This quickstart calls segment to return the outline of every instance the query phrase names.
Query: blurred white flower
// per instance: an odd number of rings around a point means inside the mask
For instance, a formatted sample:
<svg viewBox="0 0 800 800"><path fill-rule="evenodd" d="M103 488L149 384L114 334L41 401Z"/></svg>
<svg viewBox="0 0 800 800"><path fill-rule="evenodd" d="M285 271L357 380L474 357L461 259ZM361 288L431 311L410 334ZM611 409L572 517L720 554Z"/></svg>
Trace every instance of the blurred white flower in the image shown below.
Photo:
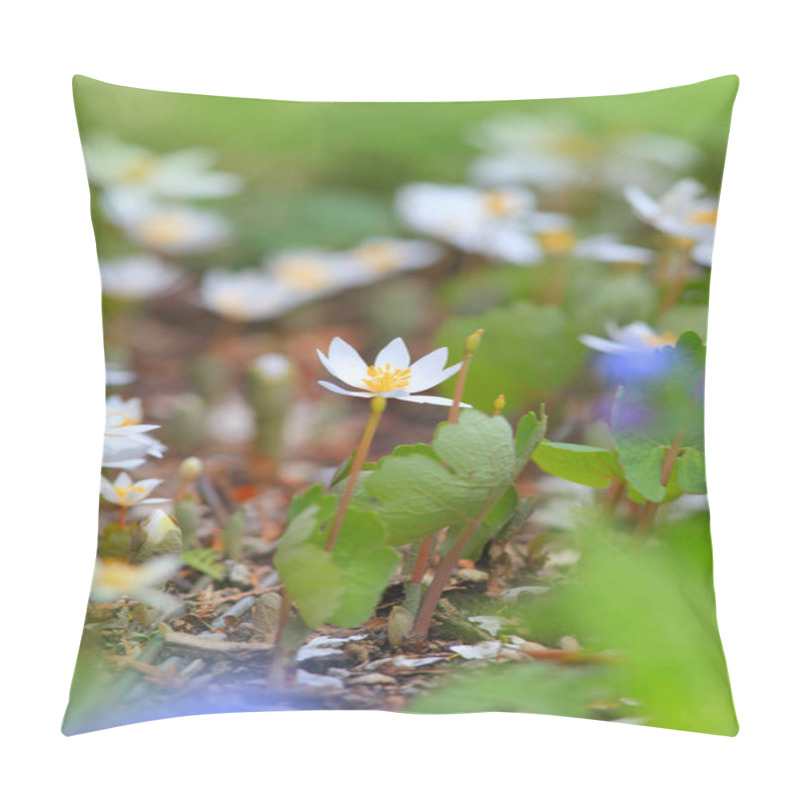
<svg viewBox="0 0 800 800"><path fill-rule="evenodd" d="M149 498L150 493L164 481L157 479L147 479L134 482L126 472L121 472L113 483L105 477L101 477L101 494L104 499L113 504L127 508L137 505L167 502L164 498Z"/></svg>
<svg viewBox="0 0 800 800"><path fill-rule="evenodd" d="M373 278L366 272L346 253L328 252L316 249L307 250L286 251L267 260L265 266L270 276L278 285L307 299L318 297L368 282Z"/></svg>
<svg viewBox="0 0 800 800"><path fill-rule="evenodd" d="M255 359L251 362L251 368L253 369L265 379L270 382L282 382L289 378L293 372L292 362L285 356L279 353L267 353Z"/></svg>
<svg viewBox="0 0 800 800"><path fill-rule="evenodd" d="M319 381L320 385L333 392L344 395L369 398L379 396L411 402L448 406L452 405L452 399L441 397L415 394L440 384L459 371L461 363L445 368L448 352L446 347L439 348L411 364L408 350L403 340L398 337L393 340L378 353L373 366L368 366L355 349L340 338L336 336L331 342L327 356L317 349L317 353L324 367L342 382L360 391L349 391L327 381ZM462 402L462 407L470 407Z"/></svg>
<svg viewBox="0 0 800 800"><path fill-rule="evenodd" d="M252 269L233 272L228 270L216 269L205 273L199 287L199 300L201 305L223 317L238 322L257 321L275 318L297 306L302 302L302 297L287 287L279 284L262 269Z"/></svg>
<svg viewBox="0 0 800 800"><path fill-rule="evenodd" d="M157 202L144 192L130 189L113 189L103 193L100 199L100 206L107 219L120 228L131 241L148 250L171 255L189 255L216 249L227 243L231 233L230 225L222 215L210 210Z"/></svg>
<svg viewBox="0 0 800 800"><path fill-rule="evenodd" d="M176 572L181 563L180 557L168 555L151 559L141 564L137 565L115 560L97 560L91 588L90 599L98 603L114 602L121 599L131 599L152 607L166 614L172 613L182 608L182 604L173 596L158 590Z"/></svg>
<svg viewBox="0 0 800 800"><path fill-rule="evenodd" d="M134 469L143 463L148 455L160 458L166 449L164 445L153 437L148 432L157 429L159 425L142 424L142 409L141 400L134 398L124 400L117 396L110 396L106 402L106 422L104 436L102 466L111 468Z"/></svg>
<svg viewBox="0 0 800 800"><path fill-rule="evenodd" d="M622 243L615 236L602 234L590 237L577 241L571 251L575 257L617 264L636 264L643 265L651 263L655 255L652 250Z"/></svg>
<svg viewBox="0 0 800 800"><path fill-rule="evenodd" d="M105 188L124 186L145 190L157 196L169 198L195 199L220 197L234 194L241 190L244 182L239 176L210 170L216 158L211 151L199 148L188 149L162 154L157 154L139 145L128 144L108 135L97 135L88 141L85 148L85 158L87 173L90 183Z"/></svg>
<svg viewBox="0 0 800 800"><path fill-rule="evenodd" d="M395 203L398 214L408 226L417 231L450 244L464 251L477 253L511 263L520 264L530 263L541 258L541 248L525 227L535 207L535 197L529 190L516 188L505 188L486 191L467 186L418 183L401 187L396 196Z"/></svg>
<svg viewBox="0 0 800 800"><path fill-rule="evenodd" d="M621 243L615 235L601 234L579 239L572 229L573 221L568 215L538 212L531 215L528 225L529 229L535 234L544 254L555 256L570 256L581 259L620 264L648 264L654 259L654 253L647 249Z"/></svg>
<svg viewBox="0 0 800 800"><path fill-rule="evenodd" d="M572 120L562 117L546 116L507 115L485 121L475 128L470 137L473 143L487 151L486 155L476 158L471 167L471 178L484 185L496 186L510 183L529 184L549 190L557 190L586 181L586 164L597 155L596 145L584 135Z"/></svg>
<svg viewBox="0 0 800 800"><path fill-rule="evenodd" d="M470 174L472 180L484 186L515 184L532 185L546 191L559 191L570 188L593 185L616 192L628 184L636 184L653 191L661 191L678 174L693 169L702 155L694 145L680 138L646 132L608 139L598 138L582 130L577 120L561 116L507 115L484 121L471 132L470 141L485 151L472 164Z"/></svg>
<svg viewBox="0 0 800 800"><path fill-rule="evenodd" d="M240 395L234 393L229 395L209 410L206 419L205 425L208 435L217 441L232 445L245 443L251 440L257 432L255 412Z"/></svg>
<svg viewBox="0 0 800 800"><path fill-rule="evenodd" d="M178 268L154 256L144 254L100 261L100 268L103 294L127 300L142 300L163 294L175 288L181 282L182 274Z"/></svg>
<svg viewBox="0 0 800 800"><path fill-rule="evenodd" d="M674 239L683 240L691 247L691 255L699 263L705 266L710 266L717 218L718 203L715 199L702 197L706 189L694 179L688 178L680 181L658 199L654 199L640 188L635 186L628 186L625 190L625 196L637 217L661 232Z"/></svg>
<svg viewBox="0 0 800 800"><path fill-rule="evenodd" d="M180 530L174 517L160 509L156 509L141 525L141 529L145 534L148 542L153 545L157 545L161 543L167 535L174 531Z"/></svg>
<svg viewBox="0 0 800 800"><path fill-rule="evenodd" d="M657 133L643 132L614 140L602 160L598 181L603 187L616 192L631 184L653 192L662 192L672 184L677 176L691 172L702 161L702 153L696 145L682 138Z"/></svg>
<svg viewBox="0 0 800 800"><path fill-rule="evenodd" d="M106 362L105 367L105 381L107 386L121 386L129 384L136 380L136 376L134 372L123 368L122 366L114 362Z"/></svg>
<svg viewBox="0 0 800 800"><path fill-rule="evenodd" d="M670 333L658 334L644 322L634 322L621 328L613 323L607 323L606 328L609 335L609 340L593 335L583 335L579 338L586 346L597 351L612 354L645 352L676 344L677 336Z"/></svg>
<svg viewBox="0 0 800 800"><path fill-rule="evenodd" d="M442 247L430 242L383 237L375 237L363 241L348 252L353 260L377 278L393 273L419 269L432 265L441 259L444 252Z"/></svg>

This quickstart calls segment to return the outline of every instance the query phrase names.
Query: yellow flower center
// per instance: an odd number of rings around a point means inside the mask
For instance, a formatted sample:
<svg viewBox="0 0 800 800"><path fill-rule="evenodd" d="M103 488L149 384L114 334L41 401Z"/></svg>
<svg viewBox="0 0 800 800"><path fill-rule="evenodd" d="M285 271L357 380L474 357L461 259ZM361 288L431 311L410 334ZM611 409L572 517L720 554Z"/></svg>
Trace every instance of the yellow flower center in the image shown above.
<svg viewBox="0 0 800 800"><path fill-rule="evenodd" d="M332 281L330 270L320 262L309 260L299 260L297 261L289 261L277 267L275 271L275 276L278 281L296 289L315 290L326 288Z"/></svg>
<svg viewBox="0 0 800 800"><path fill-rule="evenodd" d="M647 335L643 337L643 341L652 347L657 348L674 345L677 341L677 336L668 332L660 334Z"/></svg>
<svg viewBox="0 0 800 800"><path fill-rule="evenodd" d="M246 319L244 298L240 290L233 289L226 289L219 291L213 300L213 304L221 315L235 321L241 321Z"/></svg>
<svg viewBox="0 0 800 800"><path fill-rule="evenodd" d="M104 560L96 580L97 584L103 588L111 590L115 590L122 594L125 593L135 586L141 568L136 566L131 565L123 561L114 559L116 560Z"/></svg>
<svg viewBox="0 0 800 800"><path fill-rule="evenodd" d="M107 413L106 420L107 420L107 424L113 427L122 427L126 426L137 425L141 423L141 419L132 417L122 412L116 411Z"/></svg>
<svg viewBox="0 0 800 800"><path fill-rule="evenodd" d="M718 211L716 210L700 210L692 211L689 216L689 219L691 223L703 225L716 225L718 215Z"/></svg>
<svg viewBox="0 0 800 800"><path fill-rule="evenodd" d="M544 251L550 255L564 255L569 253L573 248L577 240L574 234L569 231L550 231L537 234Z"/></svg>
<svg viewBox="0 0 800 800"><path fill-rule="evenodd" d="M597 155L598 148L590 139L579 136L562 136L552 144L551 149L554 154L563 156L579 160L589 160Z"/></svg>
<svg viewBox="0 0 800 800"><path fill-rule="evenodd" d="M397 248L388 243L380 242L375 242L362 245L355 251L356 257L360 260L370 269L376 272L384 273L393 271L397 269L399 265L399 255L397 252Z"/></svg>
<svg viewBox="0 0 800 800"><path fill-rule="evenodd" d="M497 190L485 192L483 199L486 209L491 215L500 217L509 215L518 209L518 203L516 198L508 192Z"/></svg>
<svg viewBox="0 0 800 800"><path fill-rule="evenodd" d="M370 366L367 370L368 378L363 381L368 390L377 393L391 392L399 389L403 389L407 388L410 382L411 372L410 368L400 369L393 369L388 362L385 367Z"/></svg>
<svg viewBox="0 0 800 800"><path fill-rule="evenodd" d="M138 232L144 241L155 248L174 245L184 240L191 226L181 214L168 212L144 220L138 227Z"/></svg>
<svg viewBox="0 0 800 800"><path fill-rule="evenodd" d="M143 182L152 174L156 165L156 159L148 155L146 156L141 156L135 159L123 170L122 175L123 179L128 182Z"/></svg>
<svg viewBox="0 0 800 800"><path fill-rule="evenodd" d="M126 486L114 486L114 491L122 504L128 503L128 495L131 494L144 492L141 487L130 484Z"/></svg>

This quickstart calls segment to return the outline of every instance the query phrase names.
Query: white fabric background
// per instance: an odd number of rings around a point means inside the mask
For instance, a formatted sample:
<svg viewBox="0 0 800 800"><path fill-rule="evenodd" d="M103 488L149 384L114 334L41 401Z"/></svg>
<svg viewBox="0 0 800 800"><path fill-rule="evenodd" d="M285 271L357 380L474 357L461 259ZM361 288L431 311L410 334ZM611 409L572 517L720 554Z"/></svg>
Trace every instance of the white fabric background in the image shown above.
<svg viewBox="0 0 800 800"><path fill-rule="evenodd" d="M5 200L2 275L2 500L3 724L11 747L3 781L13 797L51 796L66 790L87 798L199 796L432 798L523 797L722 797L735 790L753 797L792 795L796 697L797 449L797 202L796 51L788 3L765 0L754 6L700 0L563 2L330 2L89 2L69 2L17 3L4 14L2 196ZM309 712L172 719L65 739L59 734L92 570L103 404L100 297L85 178L71 101L70 77L76 72L103 80L154 89L303 100L479 100L620 93L668 87L736 72L743 79L734 115L715 254L707 406L710 486L720 624L742 729L738 739L537 716L419 717L362 712Z"/></svg>

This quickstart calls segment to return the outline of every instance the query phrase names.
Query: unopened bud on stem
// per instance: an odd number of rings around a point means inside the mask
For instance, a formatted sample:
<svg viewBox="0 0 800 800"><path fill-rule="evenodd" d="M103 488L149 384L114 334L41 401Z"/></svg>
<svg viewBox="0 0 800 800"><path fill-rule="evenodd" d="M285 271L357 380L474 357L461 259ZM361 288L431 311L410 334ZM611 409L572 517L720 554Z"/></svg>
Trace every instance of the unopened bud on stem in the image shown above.
<svg viewBox="0 0 800 800"><path fill-rule="evenodd" d="M478 329L466 339L465 352L472 355L477 349L480 343L484 330L482 329Z"/></svg>

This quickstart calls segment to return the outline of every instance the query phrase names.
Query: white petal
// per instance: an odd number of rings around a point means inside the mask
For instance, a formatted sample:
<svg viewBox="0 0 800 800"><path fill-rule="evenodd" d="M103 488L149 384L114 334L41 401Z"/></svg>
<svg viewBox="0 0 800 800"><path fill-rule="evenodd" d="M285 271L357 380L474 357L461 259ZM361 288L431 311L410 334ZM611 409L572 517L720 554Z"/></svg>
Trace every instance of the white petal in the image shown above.
<svg viewBox="0 0 800 800"><path fill-rule="evenodd" d="M393 369L404 369L409 367L410 361L410 355L406 346L402 338L397 337L384 347L377 355L374 362L375 365L381 368L387 364Z"/></svg>
<svg viewBox="0 0 800 800"><path fill-rule="evenodd" d="M119 499L114 490L113 484L105 477L101 477L101 482L100 491L103 498L109 502L114 503L118 503Z"/></svg>
<svg viewBox="0 0 800 800"><path fill-rule="evenodd" d="M408 402L423 404L430 404L442 406L453 406L453 399L444 397L420 395L408 395L406 396L398 396L397 399ZM465 408L471 408L473 407L469 404L461 402L460 407Z"/></svg>
<svg viewBox="0 0 800 800"><path fill-rule="evenodd" d="M457 373L461 367L460 362L450 367L435 372L430 372L426 375L417 377L412 372L412 379L409 384L408 391L416 393L438 385Z"/></svg>
<svg viewBox="0 0 800 800"><path fill-rule="evenodd" d="M344 382L352 386L363 387L363 381L367 376L367 365L355 349L340 338L336 336L331 342L327 358L318 351L321 361L329 372Z"/></svg>
<svg viewBox="0 0 800 800"><path fill-rule="evenodd" d="M414 392L421 391L432 386L437 384L428 382L428 380L439 374L443 369L446 363L448 355L448 347L441 347L421 358L411 365L411 376L409 384L407 388L409 392Z"/></svg>
<svg viewBox="0 0 800 800"><path fill-rule="evenodd" d="M359 397L364 397L369 398L375 396L375 393L363 392L355 392L347 390L326 381L318 381L319 384L330 391L338 394Z"/></svg>
<svg viewBox="0 0 800 800"><path fill-rule="evenodd" d="M582 335L579 340L588 347L597 351L606 353L615 354L628 351L628 348L624 345L592 335Z"/></svg>

